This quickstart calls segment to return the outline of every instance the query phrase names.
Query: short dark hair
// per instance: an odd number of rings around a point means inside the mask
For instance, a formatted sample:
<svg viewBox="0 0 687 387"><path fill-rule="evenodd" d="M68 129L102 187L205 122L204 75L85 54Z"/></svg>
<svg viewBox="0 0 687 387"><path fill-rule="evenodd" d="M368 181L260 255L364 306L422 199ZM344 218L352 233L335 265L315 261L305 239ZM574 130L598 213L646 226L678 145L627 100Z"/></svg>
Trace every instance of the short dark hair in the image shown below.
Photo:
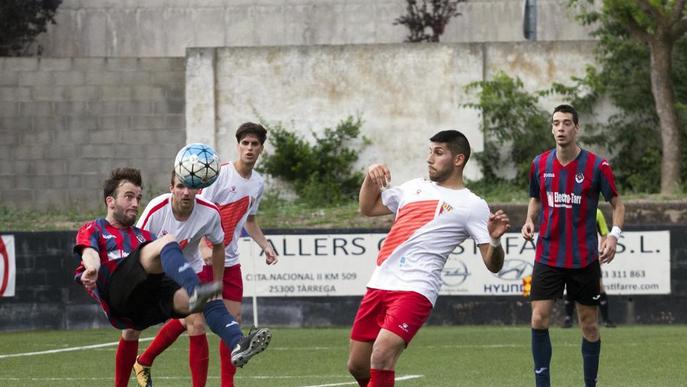
<svg viewBox="0 0 687 387"><path fill-rule="evenodd" d="M141 174L139 169L124 167L126 168L119 168L113 169L109 178L105 180L103 187L104 199L110 196L115 198L117 195L117 190L123 181L127 181L139 187L143 187Z"/></svg>
<svg viewBox="0 0 687 387"><path fill-rule="evenodd" d="M236 132L236 140L240 143L243 138L248 135L255 135L258 139L261 144L265 143L267 136L267 132L265 128L261 125L256 123L250 122L246 122L239 126Z"/></svg>
<svg viewBox="0 0 687 387"><path fill-rule="evenodd" d="M573 118L573 123L578 126L578 114L576 110L573 106L566 104L561 104L554 108L552 115L553 116L557 112L568 113L572 114Z"/></svg>
<svg viewBox="0 0 687 387"><path fill-rule="evenodd" d="M465 164L469 159L471 152L470 144L466 136L462 133L456 130L447 130L443 131L440 131L430 138L430 142L441 143L446 143L453 156L461 154L465 156Z"/></svg>

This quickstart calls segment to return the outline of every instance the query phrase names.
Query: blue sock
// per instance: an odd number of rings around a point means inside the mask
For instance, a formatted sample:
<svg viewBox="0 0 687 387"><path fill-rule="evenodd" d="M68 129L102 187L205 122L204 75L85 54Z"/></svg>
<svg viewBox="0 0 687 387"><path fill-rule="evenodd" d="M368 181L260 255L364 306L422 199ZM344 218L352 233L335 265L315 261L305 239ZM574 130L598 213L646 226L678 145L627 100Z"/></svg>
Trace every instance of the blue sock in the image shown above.
<svg viewBox="0 0 687 387"><path fill-rule="evenodd" d="M242 332L238 323L226 308L222 300L215 299L210 301L205 305L204 314L207 324L214 333L221 337L221 338L230 350L233 350L243 336Z"/></svg>
<svg viewBox="0 0 687 387"><path fill-rule="evenodd" d="M596 386L596 383L598 370L600 354L601 341L592 342L588 341L583 337L582 340L581 350L583 359L584 377L586 387L592 387Z"/></svg>
<svg viewBox="0 0 687 387"><path fill-rule="evenodd" d="M166 275L171 278L186 290L190 296L192 295L195 288L199 283L198 278L190 264L187 261L182 252L177 242L170 242L162 248L160 255L163 269Z"/></svg>
<svg viewBox="0 0 687 387"><path fill-rule="evenodd" d="M550 362L552 355L552 348L548 329L532 329L532 352L534 361L535 381L537 387L550 387Z"/></svg>

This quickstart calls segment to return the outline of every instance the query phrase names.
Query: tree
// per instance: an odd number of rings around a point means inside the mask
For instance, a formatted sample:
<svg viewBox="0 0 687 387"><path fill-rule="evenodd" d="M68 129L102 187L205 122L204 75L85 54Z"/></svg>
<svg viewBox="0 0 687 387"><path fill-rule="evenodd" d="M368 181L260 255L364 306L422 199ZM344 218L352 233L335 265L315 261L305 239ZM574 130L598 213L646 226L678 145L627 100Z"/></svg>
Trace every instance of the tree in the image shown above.
<svg viewBox="0 0 687 387"><path fill-rule="evenodd" d="M581 20L586 24L596 25L595 35L608 42L619 38L626 37L648 49L650 65L649 76L655 111L659 121L661 145L660 190L662 194L670 195L679 192L682 187L683 150L681 146L684 134L680 122L674 85L673 60L674 49L679 40L687 33L687 14L685 10L685 0L603 0L600 11L593 9L593 0L570 0L570 4L582 6ZM621 35L609 36L620 32ZM610 52L607 46L605 53Z"/></svg>
<svg viewBox="0 0 687 387"><path fill-rule="evenodd" d="M54 15L62 0L2 0L0 3L0 56L19 56L26 55L33 44L37 36L47 30L46 27L48 23L55 24Z"/></svg>
<svg viewBox="0 0 687 387"><path fill-rule="evenodd" d="M405 41L408 42L439 42L441 36L444 32L446 26L452 17L462 15L457 10L457 5L467 0L422 0L421 5L415 0L407 0L407 15L401 16L394 21L393 25L405 25L409 30L409 34ZM431 30L431 34L427 32Z"/></svg>

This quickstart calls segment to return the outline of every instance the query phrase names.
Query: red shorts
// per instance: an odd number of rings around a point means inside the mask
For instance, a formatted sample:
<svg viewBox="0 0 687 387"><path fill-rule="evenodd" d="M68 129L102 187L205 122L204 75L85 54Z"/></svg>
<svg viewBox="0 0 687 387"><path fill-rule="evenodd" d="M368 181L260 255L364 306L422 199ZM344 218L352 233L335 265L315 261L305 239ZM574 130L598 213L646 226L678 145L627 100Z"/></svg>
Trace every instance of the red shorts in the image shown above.
<svg viewBox="0 0 687 387"><path fill-rule="evenodd" d="M222 295L223 299L240 302L242 301L243 293L243 288L241 268L240 264L224 268L223 281L223 288ZM203 283L211 282L213 278L212 265L204 265L202 272L197 274L202 284Z"/></svg>
<svg viewBox="0 0 687 387"><path fill-rule="evenodd" d="M373 342L382 328L392 332L403 338L407 345L425 322L431 313L433 305L425 296L413 291L392 291L369 288L362 300L354 321L351 333L351 339L364 342Z"/></svg>

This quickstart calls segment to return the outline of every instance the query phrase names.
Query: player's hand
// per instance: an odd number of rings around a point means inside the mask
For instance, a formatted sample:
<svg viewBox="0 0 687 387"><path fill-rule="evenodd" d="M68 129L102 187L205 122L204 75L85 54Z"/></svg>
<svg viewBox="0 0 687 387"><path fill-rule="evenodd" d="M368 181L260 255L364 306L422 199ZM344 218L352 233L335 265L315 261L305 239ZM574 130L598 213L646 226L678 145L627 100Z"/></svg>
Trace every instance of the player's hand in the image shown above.
<svg viewBox="0 0 687 387"><path fill-rule="evenodd" d="M374 164L368 167L367 176L380 190L385 189L389 185L391 178L390 170L385 165L381 164Z"/></svg>
<svg viewBox="0 0 687 387"><path fill-rule="evenodd" d="M607 236L601 245L601 252L599 257L600 263L606 264L611 262L614 258L616 253L617 243L617 239L612 236Z"/></svg>
<svg viewBox="0 0 687 387"><path fill-rule="evenodd" d="M529 241L533 240L534 236L534 232L535 228L533 223L528 219L523 226L521 232L522 237L526 240Z"/></svg>
<svg viewBox="0 0 687 387"><path fill-rule="evenodd" d="M509 219L506 213L502 210L499 210L494 213L489 215L487 226L490 235L493 239L497 239L501 237L506 231L510 229Z"/></svg>
<svg viewBox="0 0 687 387"><path fill-rule="evenodd" d="M265 254L266 264L269 265L275 264L278 262L278 258L277 254L274 250L270 244L268 244L267 248L264 249Z"/></svg>
<svg viewBox="0 0 687 387"><path fill-rule="evenodd" d="M98 270L94 268L88 268L82 273L81 277L81 281L83 286L88 290L92 290L96 287L96 283L98 275Z"/></svg>

